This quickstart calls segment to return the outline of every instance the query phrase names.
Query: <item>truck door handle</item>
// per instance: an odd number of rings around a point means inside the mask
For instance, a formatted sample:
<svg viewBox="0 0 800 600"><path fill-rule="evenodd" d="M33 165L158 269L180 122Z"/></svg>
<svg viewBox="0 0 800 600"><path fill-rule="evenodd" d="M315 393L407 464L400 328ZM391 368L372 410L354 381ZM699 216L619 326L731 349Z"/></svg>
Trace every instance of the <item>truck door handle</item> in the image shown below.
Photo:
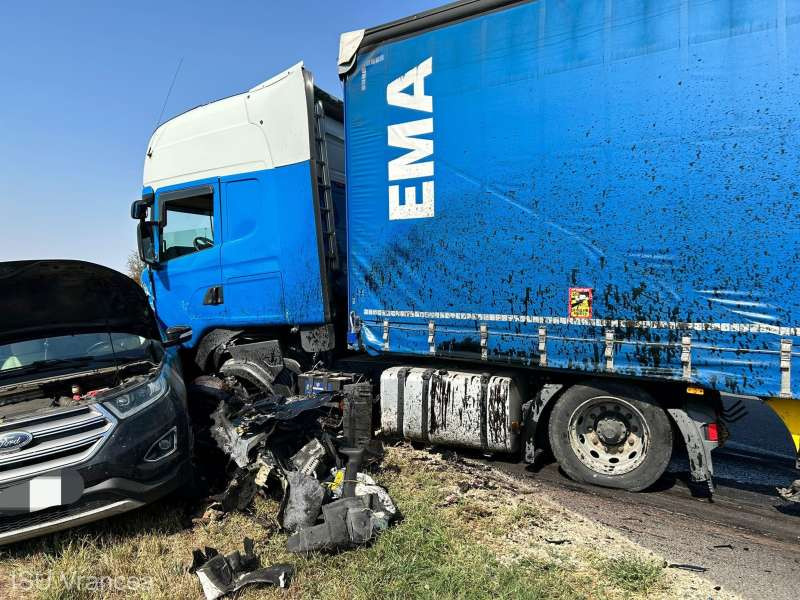
<svg viewBox="0 0 800 600"><path fill-rule="evenodd" d="M204 296L203 303L205 305L220 305L224 303L223 287L220 285L208 288Z"/></svg>

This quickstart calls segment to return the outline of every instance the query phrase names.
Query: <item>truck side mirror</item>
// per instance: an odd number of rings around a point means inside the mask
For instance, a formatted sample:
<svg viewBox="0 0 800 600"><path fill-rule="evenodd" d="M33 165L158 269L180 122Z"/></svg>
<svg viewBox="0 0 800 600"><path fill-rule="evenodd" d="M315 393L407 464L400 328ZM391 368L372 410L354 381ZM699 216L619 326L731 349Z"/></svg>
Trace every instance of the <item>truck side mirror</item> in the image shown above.
<svg viewBox="0 0 800 600"><path fill-rule="evenodd" d="M131 217L136 220L144 220L147 215L147 209L153 206L155 197L154 193L150 192L143 193L142 198L133 202L131 206Z"/></svg>
<svg viewBox="0 0 800 600"><path fill-rule="evenodd" d="M157 259L155 247L154 228L154 223L140 220L137 230L138 249L140 258L144 263L151 266L157 264Z"/></svg>
<svg viewBox="0 0 800 600"><path fill-rule="evenodd" d="M167 329L165 333L165 339L163 342L164 347L174 347L185 343L191 340L193 333L192 328L187 326L174 326Z"/></svg>
<svg viewBox="0 0 800 600"><path fill-rule="evenodd" d="M146 217L147 209L148 207L143 200L137 200L132 203L131 208L131 218L135 220L141 220Z"/></svg>

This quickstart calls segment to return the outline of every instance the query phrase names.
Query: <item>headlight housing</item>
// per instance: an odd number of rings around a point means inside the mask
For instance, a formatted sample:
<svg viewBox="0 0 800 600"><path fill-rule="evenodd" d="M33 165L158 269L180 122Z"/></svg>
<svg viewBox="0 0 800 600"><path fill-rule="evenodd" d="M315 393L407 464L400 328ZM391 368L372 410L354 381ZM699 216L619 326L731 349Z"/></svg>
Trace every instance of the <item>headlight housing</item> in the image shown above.
<svg viewBox="0 0 800 600"><path fill-rule="evenodd" d="M104 405L120 418L126 418L138 413L166 395L169 389L166 373L166 369L162 368L157 376L140 385L105 400Z"/></svg>

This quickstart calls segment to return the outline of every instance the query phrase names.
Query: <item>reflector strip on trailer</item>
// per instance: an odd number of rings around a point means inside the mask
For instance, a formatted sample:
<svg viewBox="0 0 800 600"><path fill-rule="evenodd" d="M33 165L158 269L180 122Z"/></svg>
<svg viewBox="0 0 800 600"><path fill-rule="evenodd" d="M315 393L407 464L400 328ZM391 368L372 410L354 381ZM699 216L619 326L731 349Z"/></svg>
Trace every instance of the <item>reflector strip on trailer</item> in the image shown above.
<svg viewBox="0 0 800 600"><path fill-rule="evenodd" d="M800 327L784 327L759 323L684 322L676 321L660 321L640 320L556 317L523 315L480 313L446 312L401 310L366 309L363 315L387 318L398 318L478 321L524 323L544 325L576 325L613 328L620 327L626 328L711 331L769 334L784 336L800 336Z"/></svg>

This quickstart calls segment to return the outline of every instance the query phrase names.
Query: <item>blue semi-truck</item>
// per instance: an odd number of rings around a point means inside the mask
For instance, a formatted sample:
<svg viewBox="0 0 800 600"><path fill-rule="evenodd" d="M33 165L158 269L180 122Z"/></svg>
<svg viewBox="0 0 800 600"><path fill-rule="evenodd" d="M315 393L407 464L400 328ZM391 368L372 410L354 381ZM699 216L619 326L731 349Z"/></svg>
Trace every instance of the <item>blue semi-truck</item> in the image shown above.
<svg viewBox="0 0 800 600"><path fill-rule="evenodd" d="M712 451L727 438L726 424L742 412L723 408L721 395L762 400L774 408L800 450L800 277L796 268L800 255L800 5L793 3L669 0L663 2L462 0L409 18L342 36L338 65L344 85L344 104L315 86L310 73L300 64L246 92L194 109L159 126L148 143L142 199L133 206L151 299L164 326L190 325L195 335L186 350L195 372L231 380L245 393L312 391L366 378L374 383L377 421L385 432L421 441L513 454L530 463L550 450L566 473L577 480L633 490L645 489L662 475L677 443L687 448L693 481L712 487Z"/></svg>

